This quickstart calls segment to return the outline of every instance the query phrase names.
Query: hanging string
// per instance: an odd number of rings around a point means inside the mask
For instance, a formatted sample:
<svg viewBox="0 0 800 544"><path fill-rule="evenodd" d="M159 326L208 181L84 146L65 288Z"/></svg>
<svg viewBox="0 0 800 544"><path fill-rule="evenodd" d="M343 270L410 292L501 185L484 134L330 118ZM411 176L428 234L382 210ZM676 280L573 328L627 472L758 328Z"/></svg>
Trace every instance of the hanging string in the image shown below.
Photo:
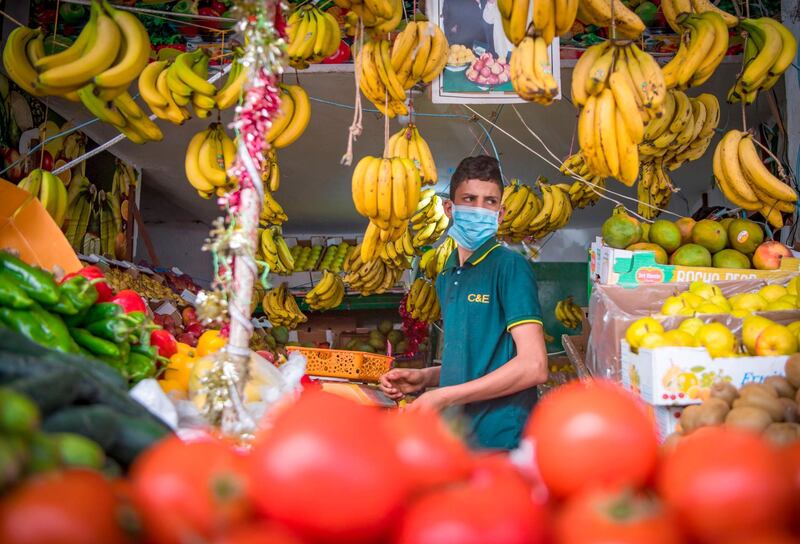
<svg viewBox="0 0 800 544"><path fill-rule="evenodd" d="M49 114L49 103L50 99L48 96L45 100L45 105L44 122L40 128L40 141L44 141L46 139ZM56 12L54 20L52 39L55 40L57 34L60 9L60 0L57 0L56 5ZM42 169L44 158L44 149L40 154L39 169Z"/></svg>
<svg viewBox="0 0 800 544"><path fill-rule="evenodd" d="M348 130L348 139L347 150L339 162L346 166L352 165L353 157L353 147L355 140L363 133L363 114L360 89L360 82L363 48L363 36L364 30L363 21L360 17L357 30L358 53L356 56L354 70L355 91L354 112L353 120Z"/></svg>
<svg viewBox="0 0 800 544"><path fill-rule="evenodd" d="M2 10L0 10L0 15L1 15L18 26L27 26L6 12Z"/></svg>

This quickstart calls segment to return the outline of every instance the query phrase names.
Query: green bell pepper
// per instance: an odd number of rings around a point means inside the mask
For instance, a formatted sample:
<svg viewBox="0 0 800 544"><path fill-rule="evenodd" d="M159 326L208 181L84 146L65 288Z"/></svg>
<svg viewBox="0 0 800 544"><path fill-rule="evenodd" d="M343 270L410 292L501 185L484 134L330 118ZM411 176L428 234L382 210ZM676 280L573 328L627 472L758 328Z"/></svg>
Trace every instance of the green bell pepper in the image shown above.
<svg viewBox="0 0 800 544"><path fill-rule="evenodd" d="M132 352L128 361L127 370L129 378L132 383L136 383L144 379L156 376L157 368L154 360L145 355Z"/></svg>
<svg viewBox="0 0 800 544"><path fill-rule="evenodd" d="M0 307L0 323L9 329L26 337L34 342L44 346L48 346L49 339L41 322L31 311L21 310L17 310L5 307Z"/></svg>
<svg viewBox="0 0 800 544"><path fill-rule="evenodd" d="M52 349L65 353L79 353L79 347L72 338L66 325L60 317L52 313L37 305L34 305L31 310L33 314L40 322L49 340L44 345Z"/></svg>
<svg viewBox="0 0 800 544"><path fill-rule="evenodd" d="M107 302L93 305L89 310L83 322L84 323L89 324L108 320L122 315L123 311L121 307L115 303Z"/></svg>
<svg viewBox="0 0 800 544"><path fill-rule="evenodd" d="M6 252L0 252L0 271L5 273L11 276L18 281L21 289L32 299L36 301L49 306L57 303L59 299L59 289L52 275L48 272L42 269L27 264L18 258Z"/></svg>
<svg viewBox="0 0 800 544"><path fill-rule="evenodd" d="M17 310L24 310L28 309L33 305L33 301L16 283L14 278L6 274L0 274L0 306L8 307Z"/></svg>
<svg viewBox="0 0 800 544"><path fill-rule="evenodd" d="M118 343L125 341L131 333L131 326L124 316L117 316L106 320L90 323L85 327L90 333L111 342Z"/></svg>
<svg viewBox="0 0 800 544"><path fill-rule="evenodd" d="M82 276L75 276L61 283L61 299L65 298L71 302L78 312L88 309L97 301L99 295L92 282L88 279Z"/></svg>
<svg viewBox="0 0 800 544"><path fill-rule="evenodd" d="M77 328L70 328L69 330L71 335L78 345L86 349L94 355L115 358L120 358L120 353L119 348L114 343L95 336L85 329Z"/></svg>

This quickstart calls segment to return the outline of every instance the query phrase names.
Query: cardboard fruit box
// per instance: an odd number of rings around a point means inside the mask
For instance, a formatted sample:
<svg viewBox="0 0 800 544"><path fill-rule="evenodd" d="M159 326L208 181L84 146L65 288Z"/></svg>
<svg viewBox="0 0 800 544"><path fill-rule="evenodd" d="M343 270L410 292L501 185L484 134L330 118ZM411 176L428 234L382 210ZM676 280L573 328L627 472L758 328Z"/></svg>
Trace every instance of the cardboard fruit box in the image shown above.
<svg viewBox="0 0 800 544"><path fill-rule="evenodd" d="M611 248L603 243L602 238L598 237L590 247L589 262L590 283L598 282L605 285L619 285L625 287L633 287L644 284L652 284L701 281L708 283L747 279L759 279L774 283L785 283L800 271L800 258L782 259L780 270L736 269L696 267L673 265L664 265L656 263L654 253L649 251L633 251Z"/></svg>
<svg viewBox="0 0 800 544"><path fill-rule="evenodd" d="M769 376L782 375L788 356L776 356L712 358L704 347L663 347L655 349L640 349L638 353L633 353L624 339L621 343L622 361L622 382L625 387L636 393L649 404L660 406L672 405L681 406L700 403L706 398L713 383L720 380L728 381L738 388L748 383L761 383Z"/></svg>

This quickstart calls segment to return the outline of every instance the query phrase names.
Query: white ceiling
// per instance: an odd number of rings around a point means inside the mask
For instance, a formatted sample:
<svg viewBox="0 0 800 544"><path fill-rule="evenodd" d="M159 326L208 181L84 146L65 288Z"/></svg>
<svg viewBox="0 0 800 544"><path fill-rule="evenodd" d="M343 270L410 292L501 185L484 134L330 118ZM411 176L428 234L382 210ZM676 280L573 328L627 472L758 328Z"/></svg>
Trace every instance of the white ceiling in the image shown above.
<svg viewBox="0 0 800 544"><path fill-rule="evenodd" d="M312 118L306 133L292 146L280 152L281 186L276 196L290 217L284 228L286 232L331 234L359 232L365 225L365 220L356 214L350 196L350 169L339 164L346 147L347 130L353 115L352 109L312 101ZM162 199L183 210L186 217L208 224L219 213L212 201L201 200L184 177L183 158L189 139L210 121L194 119L179 127L159 120L165 137L162 142L137 145L124 141L111 149L117 156L141 168L144 174L143 200ZM446 181L452 168L466 155L481 152L476 139L484 133L469 120L437 117L417 117L417 124L432 149L441 177ZM577 144L574 140L576 110L566 99L547 107L534 104L516 105L527 124L538 133L557 156L563 159ZM540 174L555 180L561 177L556 170L495 129L492 136L499 152L505 176L531 182ZM311 97L352 105L354 100L353 73L300 73L300 81ZM673 180L681 189L680 195L696 208L700 194L711 187L710 151L701 159L674 172ZM724 98L735 77L738 65L724 64L707 85L689 93L712 92L718 96L722 105L720 128L738 128L742 125L739 107L729 109ZM356 160L367 154L379 154L383 149L384 122L375 113L365 113L363 134L355 145ZM501 110L498 125L544 155L544 149L524 128L510 105ZM611 204L576 212L570 227L597 227L608 215ZM424 113L465 115L470 113L460 105L432 105L427 96L416 97L417 111ZM77 123L89 118L88 112L78 105L56 100L50 107ZM112 126L96 123L86 128L89 137L98 142L105 142L116 134ZM482 105L474 108L488 118L498 111L498 105ZM674 197L671 209L686 214L687 204ZM634 191L611 180L609 187L629 195ZM569 89L571 69L563 69L562 74L563 89ZM230 109L222 115L223 122L230 122L233 114ZM392 120L390 131L399 130L399 124ZM287 75L287 81L295 83L295 75Z"/></svg>

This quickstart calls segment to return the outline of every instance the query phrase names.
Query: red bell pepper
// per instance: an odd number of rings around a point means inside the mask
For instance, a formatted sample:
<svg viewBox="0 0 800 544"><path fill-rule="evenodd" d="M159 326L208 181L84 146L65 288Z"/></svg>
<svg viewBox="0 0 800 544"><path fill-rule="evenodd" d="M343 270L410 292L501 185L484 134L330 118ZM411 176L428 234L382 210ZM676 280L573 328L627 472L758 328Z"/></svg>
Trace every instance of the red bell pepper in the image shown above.
<svg viewBox="0 0 800 544"><path fill-rule="evenodd" d="M114 295L112 290L108 283L104 281L96 282L93 280L105 280L105 276L101 269L96 266L87 266L76 272L66 275L61 281L62 284L73 277L77 276L81 276L93 281L93 284L98 294L97 303L107 302L111 300Z"/></svg>
<svg viewBox="0 0 800 544"><path fill-rule="evenodd" d="M163 329L156 329L151 332L150 339L150 344L158 349L159 356L169 358L177 352L177 343L175 337L167 331Z"/></svg>
<svg viewBox="0 0 800 544"><path fill-rule="evenodd" d="M132 290L122 290L109 301L115 303L122 307L125 313L138 312L146 313L147 307L143 298L139 294Z"/></svg>

